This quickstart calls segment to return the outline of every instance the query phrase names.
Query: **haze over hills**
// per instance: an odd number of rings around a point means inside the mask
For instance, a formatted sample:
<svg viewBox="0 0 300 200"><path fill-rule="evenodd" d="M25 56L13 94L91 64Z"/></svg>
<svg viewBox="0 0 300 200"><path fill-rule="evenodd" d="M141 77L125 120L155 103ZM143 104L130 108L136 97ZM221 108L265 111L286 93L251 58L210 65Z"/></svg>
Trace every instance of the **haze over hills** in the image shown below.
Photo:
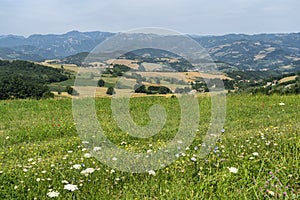
<svg viewBox="0 0 300 200"><path fill-rule="evenodd" d="M72 31L65 34L59 35L52 34L46 35L42 35L36 34L32 35L27 38L20 36L9 35L7 36L0 36L0 57L3 59L22 59L25 57L31 57L33 58L28 60L37 60L61 58L85 51L89 52L97 45L108 37L112 36L114 33L102 32L86 32L84 33L76 31Z"/></svg>
<svg viewBox="0 0 300 200"><path fill-rule="evenodd" d="M232 34L221 36L198 36L196 35L190 36L205 47L215 62L221 63L221 67L231 70L259 70L263 71L270 70L275 70L283 72L294 72L300 70L300 33L293 33L289 34L260 34L256 35ZM0 36L0 58L13 60L16 59L38 61L46 59L60 59L80 53L85 52L89 52L108 37L114 35L114 33L94 31L96 32L86 32L72 31L65 34L59 35L50 34L48 35L32 35L26 38L21 36L7 35L9 36ZM78 54L83 58L82 54Z"/></svg>

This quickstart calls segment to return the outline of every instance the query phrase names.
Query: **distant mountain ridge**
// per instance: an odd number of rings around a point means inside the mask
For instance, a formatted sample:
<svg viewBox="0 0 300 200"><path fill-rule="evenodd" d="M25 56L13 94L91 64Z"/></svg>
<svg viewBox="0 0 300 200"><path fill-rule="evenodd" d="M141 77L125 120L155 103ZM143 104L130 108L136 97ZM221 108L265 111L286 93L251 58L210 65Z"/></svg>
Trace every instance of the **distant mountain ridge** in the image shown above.
<svg viewBox="0 0 300 200"><path fill-rule="evenodd" d="M31 60L62 58L81 52L87 52L91 51L94 47L107 38L113 35L113 33L96 31L94 32L86 32L72 31L65 34L58 35L54 34L43 35L37 34L32 35L27 38L20 36L9 35L7 36L0 36L0 58L5 59L21 59L24 57L30 57L35 58ZM5 52L5 48L6 50L10 49L10 52Z"/></svg>
<svg viewBox="0 0 300 200"><path fill-rule="evenodd" d="M220 36L200 36L194 35L190 36L207 49L213 60L222 63L226 63L234 69L245 70L278 70L284 72L291 72L300 70L300 33L292 33L288 34L259 34L255 35L235 34L231 34ZM60 59L80 53L85 52L89 52L93 49L100 43L109 37L113 36L115 33L95 31L93 32L86 32L73 31L63 34L51 34L45 35L35 34L28 37L10 35L4 36L0 36L0 59L7 59L12 60L17 59L37 61L48 59Z"/></svg>

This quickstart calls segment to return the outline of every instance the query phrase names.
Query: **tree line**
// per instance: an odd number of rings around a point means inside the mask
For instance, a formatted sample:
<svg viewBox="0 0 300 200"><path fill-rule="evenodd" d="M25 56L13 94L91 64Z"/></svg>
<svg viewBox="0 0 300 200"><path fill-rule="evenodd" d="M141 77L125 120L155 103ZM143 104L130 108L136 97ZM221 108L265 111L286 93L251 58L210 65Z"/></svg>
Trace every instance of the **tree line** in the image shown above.
<svg viewBox="0 0 300 200"><path fill-rule="evenodd" d="M54 96L50 91L48 85L49 83L62 81L67 80L70 75L62 69L57 69L37 64L32 62L24 61L12 61L0 60L0 99L15 99L34 98L36 99L53 97Z"/></svg>

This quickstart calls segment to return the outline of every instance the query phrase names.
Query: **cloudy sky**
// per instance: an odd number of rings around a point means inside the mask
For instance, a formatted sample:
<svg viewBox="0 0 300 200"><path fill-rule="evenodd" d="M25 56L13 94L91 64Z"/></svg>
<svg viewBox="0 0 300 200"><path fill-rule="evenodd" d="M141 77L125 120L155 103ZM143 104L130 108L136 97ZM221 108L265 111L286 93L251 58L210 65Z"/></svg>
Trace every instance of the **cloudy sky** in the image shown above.
<svg viewBox="0 0 300 200"><path fill-rule="evenodd" d="M186 33L206 35L220 35L230 33L271 33L300 32L300 27L299 23L300 15L300 0L146 0L51 0L0 0L0 35L13 34L27 36L34 33L46 34L49 33L64 33L72 30L87 31L108 31L117 32L144 27L159 27L171 29L179 32Z"/></svg>

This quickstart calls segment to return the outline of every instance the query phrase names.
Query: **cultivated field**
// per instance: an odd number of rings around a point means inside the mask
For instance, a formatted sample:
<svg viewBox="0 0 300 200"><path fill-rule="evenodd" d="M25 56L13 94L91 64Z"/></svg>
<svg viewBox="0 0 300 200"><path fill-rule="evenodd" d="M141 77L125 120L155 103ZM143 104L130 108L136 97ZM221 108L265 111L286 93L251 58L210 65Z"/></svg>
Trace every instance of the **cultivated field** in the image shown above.
<svg viewBox="0 0 300 200"><path fill-rule="evenodd" d="M300 96L242 96L228 96L226 122L224 126L225 130L209 155L203 159L198 156L200 149L204 146L203 137L206 133L210 120L210 97L198 97L201 116L196 138L191 146L185 152L178 155L178 159L169 166L156 171L139 174L123 172L108 167L98 161L85 149L85 145L78 137L72 115L72 99L40 100L18 100L0 101L1 118L0 119L0 199L47 199L51 196L57 196L56 199L229 199L298 199L300 195L300 122ZM164 106L168 117L164 127L157 135L147 139L133 138L119 129L112 116L109 98L99 98L96 102L97 115L101 126L110 140L124 150L144 153L157 151L175 136L180 122L180 108L176 98L154 97L141 97L131 99L130 111L135 122L141 125L145 125L149 122L148 109L152 104L160 104Z"/></svg>

